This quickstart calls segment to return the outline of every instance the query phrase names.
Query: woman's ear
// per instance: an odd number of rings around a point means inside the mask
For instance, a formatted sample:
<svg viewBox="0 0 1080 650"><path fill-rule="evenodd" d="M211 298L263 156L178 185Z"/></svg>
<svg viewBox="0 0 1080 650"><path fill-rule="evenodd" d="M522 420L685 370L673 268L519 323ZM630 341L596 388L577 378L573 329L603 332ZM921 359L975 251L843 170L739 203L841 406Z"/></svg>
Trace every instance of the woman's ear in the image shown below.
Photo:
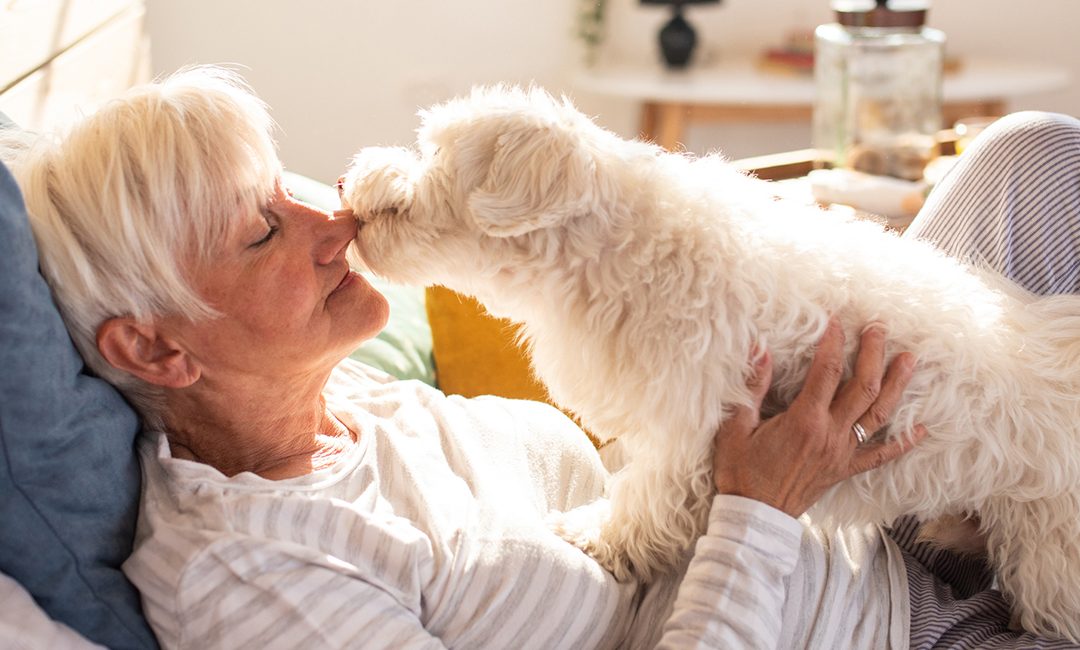
<svg viewBox="0 0 1080 650"><path fill-rule="evenodd" d="M160 330L155 324L140 322L131 317L117 317L106 320L99 328L96 341L100 353L112 366L135 376L150 384L171 388L183 388L189 386L199 379L201 372L194 359L173 339Z"/></svg>

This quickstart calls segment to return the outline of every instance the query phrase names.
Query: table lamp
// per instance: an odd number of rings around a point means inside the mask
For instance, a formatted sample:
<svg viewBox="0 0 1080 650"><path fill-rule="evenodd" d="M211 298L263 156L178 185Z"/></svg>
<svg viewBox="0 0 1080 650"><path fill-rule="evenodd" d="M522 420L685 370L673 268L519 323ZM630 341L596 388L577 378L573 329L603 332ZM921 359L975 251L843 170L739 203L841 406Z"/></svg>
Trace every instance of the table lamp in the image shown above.
<svg viewBox="0 0 1080 650"><path fill-rule="evenodd" d="M641 0L641 4L646 5L656 4L671 5L673 9L673 14L671 20L664 24L659 33L659 40L661 52L668 67L673 68L686 68L696 44L696 34L690 23L683 17L683 5L690 4L703 4L708 3L719 4L721 0Z"/></svg>

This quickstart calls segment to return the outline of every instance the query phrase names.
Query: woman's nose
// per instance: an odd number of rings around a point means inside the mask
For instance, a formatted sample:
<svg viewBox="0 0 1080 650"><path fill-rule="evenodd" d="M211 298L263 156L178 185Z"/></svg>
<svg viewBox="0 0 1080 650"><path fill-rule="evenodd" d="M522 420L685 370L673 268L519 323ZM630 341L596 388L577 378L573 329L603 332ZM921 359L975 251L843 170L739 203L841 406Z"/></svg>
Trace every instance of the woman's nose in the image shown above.
<svg viewBox="0 0 1080 650"><path fill-rule="evenodd" d="M348 245L356 236L358 225L356 220L351 214L335 213L328 213L320 211L313 211L313 230L315 234L315 255L318 262L322 264L329 264L334 262L343 252Z"/></svg>
<svg viewBox="0 0 1080 650"><path fill-rule="evenodd" d="M337 214L330 214L329 223L333 231L333 238L336 243L335 257L343 252L350 242L352 242L356 236L358 231L358 221L350 214L346 216L341 216Z"/></svg>

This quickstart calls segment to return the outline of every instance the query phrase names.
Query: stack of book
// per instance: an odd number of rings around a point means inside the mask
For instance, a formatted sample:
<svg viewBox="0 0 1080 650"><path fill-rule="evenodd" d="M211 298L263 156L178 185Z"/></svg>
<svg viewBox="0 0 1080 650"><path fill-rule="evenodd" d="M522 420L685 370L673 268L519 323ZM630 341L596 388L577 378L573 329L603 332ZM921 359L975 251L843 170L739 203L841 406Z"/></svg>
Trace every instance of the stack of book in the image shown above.
<svg viewBox="0 0 1080 650"><path fill-rule="evenodd" d="M771 47L767 49L760 55L758 63L760 68L767 71L788 74L808 75L812 74L814 62L814 36L813 31L801 30L790 32L779 46Z"/></svg>

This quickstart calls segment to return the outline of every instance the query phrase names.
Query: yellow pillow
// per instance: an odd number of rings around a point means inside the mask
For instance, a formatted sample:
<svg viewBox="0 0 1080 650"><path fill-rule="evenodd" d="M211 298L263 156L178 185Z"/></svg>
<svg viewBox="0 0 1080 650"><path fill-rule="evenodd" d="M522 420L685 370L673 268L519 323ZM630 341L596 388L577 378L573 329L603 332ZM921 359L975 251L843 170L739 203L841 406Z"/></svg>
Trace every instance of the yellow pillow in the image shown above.
<svg viewBox="0 0 1080 650"><path fill-rule="evenodd" d="M428 287L425 296L427 314L432 333L437 382L440 389L447 394L459 394L467 397L488 394L511 398L547 401L546 389L534 378L525 350L516 343L517 325L508 320L494 318L474 299L457 293L443 287Z"/></svg>
<svg viewBox="0 0 1080 650"><path fill-rule="evenodd" d="M517 342L518 325L508 320L494 318L473 298L464 296L443 287L427 287L425 299L429 323L431 328L437 383L442 392L470 397L488 394L511 398L550 402L546 389L535 377L531 369L527 353ZM595 445L596 439L586 432Z"/></svg>

